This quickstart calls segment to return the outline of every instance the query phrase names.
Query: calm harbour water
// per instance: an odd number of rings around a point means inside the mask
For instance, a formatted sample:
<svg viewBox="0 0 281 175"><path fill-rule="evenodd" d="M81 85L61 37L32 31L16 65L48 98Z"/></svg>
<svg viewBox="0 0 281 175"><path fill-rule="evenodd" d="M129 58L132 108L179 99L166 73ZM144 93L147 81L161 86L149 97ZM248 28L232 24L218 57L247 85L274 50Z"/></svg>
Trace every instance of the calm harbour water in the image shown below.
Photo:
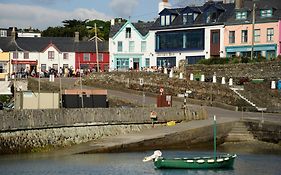
<svg viewBox="0 0 281 175"><path fill-rule="evenodd" d="M161 170L155 169L152 162L143 163L142 160L145 156L151 155L154 151L148 151L144 152L119 153L101 154L89 154L73 155L58 157L44 157L27 155L0 156L0 174L3 175L99 175L97 174L112 175L118 174L123 175L178 175L182 174L197 175L202 175L206 174L211 175L213 174L220 175L281 175L281 156L273 154L262 154L240 153L235 161L234 168L230 170ZM201 155L212 155L212 151L162 151L165 157L189 157Z"/></svg>

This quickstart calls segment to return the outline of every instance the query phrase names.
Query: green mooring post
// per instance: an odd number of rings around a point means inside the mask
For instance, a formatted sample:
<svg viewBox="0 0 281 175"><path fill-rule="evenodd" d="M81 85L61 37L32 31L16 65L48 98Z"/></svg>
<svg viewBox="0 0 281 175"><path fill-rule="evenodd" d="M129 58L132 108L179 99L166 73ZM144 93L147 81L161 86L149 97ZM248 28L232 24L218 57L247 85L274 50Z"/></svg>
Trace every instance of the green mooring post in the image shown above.
<svg viewBox="0 0 281 175"><path fill-rule="evenodd" d="M214 114L214 124L213 128L214 136L214 160L216 160L216 117Z"/></svg>

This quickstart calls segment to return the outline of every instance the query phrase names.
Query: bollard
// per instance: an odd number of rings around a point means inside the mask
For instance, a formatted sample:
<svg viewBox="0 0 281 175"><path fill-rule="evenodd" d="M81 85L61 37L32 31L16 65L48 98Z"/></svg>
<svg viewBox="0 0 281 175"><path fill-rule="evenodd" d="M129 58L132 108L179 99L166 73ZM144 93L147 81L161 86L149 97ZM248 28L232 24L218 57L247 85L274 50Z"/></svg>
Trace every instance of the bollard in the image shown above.
<svg viewBox="0 0 281 175"><path fill-rule="evenodd" d="M205 76L203 75L201 75L201 77L200 81L203 82L205 81Z"/></svg>
<svg viewBox="0 0 281 175"><path fill-rule="evenodd" d="M193 73L191 73L190 76L190 80L193 81L194 79Z"/></svg>
<svg viewBox="0 0 281 175"><path fill-rule="evenodd" d="M229 80L229 86L233 86L233 79L231 77Z"/></svg>
<svg viewBox="0 0 281 175"><path fill-rule="evenodd" d="M226 84L225 79L225 77L222 77L221 85L222 83L223 85Z"/></svg>
<svg viewBox="0 0 281 175"><path fill-rule="evenodd" d="M214 83L218 82L216 80L216 75L213 75L213 83Z"/></svg>
<svg viewBox="0 0 281 175"><path fill-rule="evenodd" d="M179 79L183 79L183 73L181 72L179 76Z"/></svg>
<svg viewBox="0 0 281 175"><path fill-rule="evenodd" d="M276 89L276 83L277 82L273 81L271 83L271 89Z"/></svg>
<svg viewBox="0 0 281 175"><path fill-rule="evenodd" d="M173 78L173 70L172 68L169 74L169 77L172 78Z"/></svg>

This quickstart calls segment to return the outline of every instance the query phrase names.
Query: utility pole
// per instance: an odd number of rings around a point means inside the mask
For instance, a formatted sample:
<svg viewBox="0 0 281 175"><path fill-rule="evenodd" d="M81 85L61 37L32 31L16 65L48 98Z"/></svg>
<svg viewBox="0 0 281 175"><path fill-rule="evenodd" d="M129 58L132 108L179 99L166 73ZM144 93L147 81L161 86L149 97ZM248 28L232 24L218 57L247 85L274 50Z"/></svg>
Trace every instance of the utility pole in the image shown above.
<svg viewBox="0 0 281 175"><path fill-rule="evenodd" d="M98 45L97 36L98 38L97 33L97 27L95 22L95 40L96 50L96 54L97 68L97 72L100 72L99 68L99 64L98 51Z"/></svg>
<svg viewBox="0 0 281 175"><path fill-rule="evenodd" d="M254 40L255 30L255 16L256 4L253 0L253 4L252 17L252 39L251 54L251 60L253 60L254 54L254 46L255 38Z"/></svg>
<svg viewBox="0 0 281 175"><path fill-rule="evenodd" d="M40 89L41 85L41 81L40 83L41 79L40 80L41 73L41 69L40 56L40 52L38 52L38 57L39 55L38 60L39 60L38 63L38 69L39 75L38 79L39 77L38 86L38 109L40 109L40 91L41 87Z"/></svg>

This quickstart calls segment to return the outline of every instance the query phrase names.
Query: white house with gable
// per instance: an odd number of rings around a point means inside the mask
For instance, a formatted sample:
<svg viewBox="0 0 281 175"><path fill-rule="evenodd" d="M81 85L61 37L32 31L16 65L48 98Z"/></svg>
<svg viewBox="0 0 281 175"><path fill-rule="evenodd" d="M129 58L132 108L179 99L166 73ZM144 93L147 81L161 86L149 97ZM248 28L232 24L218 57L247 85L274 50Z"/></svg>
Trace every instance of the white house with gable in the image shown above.
<svg viewBox="0 0 281 175"><path fill-rule="evenodd" d="M155 49L154 35L149 34L149 30L153 23L143 23L145 22L131 23L129 20L125 23L118 23L116 24L112 23L110 33L109 39L110 61L110 71L119 70L117 71L138 70L142 70L146 68L150 68L151 66L155 66L156 62L153 60Z"/></svg>

